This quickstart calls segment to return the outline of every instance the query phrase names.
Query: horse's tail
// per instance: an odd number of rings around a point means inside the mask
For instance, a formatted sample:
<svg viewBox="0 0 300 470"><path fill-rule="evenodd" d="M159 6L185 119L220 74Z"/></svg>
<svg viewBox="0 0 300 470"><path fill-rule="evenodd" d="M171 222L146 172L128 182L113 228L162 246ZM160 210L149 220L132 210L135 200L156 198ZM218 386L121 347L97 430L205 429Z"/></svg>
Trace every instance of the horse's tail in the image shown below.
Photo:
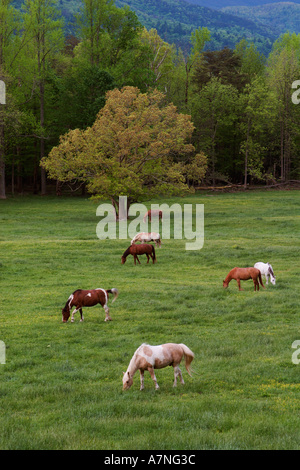
<svg viewBox="0 0 300 470"><path fill-rule="evenodd" d="M191 371L190 365L194 358L194 354L185 344L181 343L180 346L182 347L185 359L185 367L189 375L191 376L191 375L192 369Z"/></svg>
<svg viewBox="0 0 300 470"><path fill-rule="evenodd" d="M114 288L107 290L107 293L111 293L115 296L114 297L112 301L112 303L115 301L119 294L119 293L118 289Z"/></svg>
<svg viewBox="0 0 300 470"><path fill-rule="evenodd" d="M155 251L154 245L152 245L153 260L153 262L156 262L157 261Z"/></svg>
<svg viewBox="0 0 300 470"><path fill-rule="evenodd" d="M263 288L265 288L265 286L263 284L260 269L259 272L258 278L260 283Z"/></svg>

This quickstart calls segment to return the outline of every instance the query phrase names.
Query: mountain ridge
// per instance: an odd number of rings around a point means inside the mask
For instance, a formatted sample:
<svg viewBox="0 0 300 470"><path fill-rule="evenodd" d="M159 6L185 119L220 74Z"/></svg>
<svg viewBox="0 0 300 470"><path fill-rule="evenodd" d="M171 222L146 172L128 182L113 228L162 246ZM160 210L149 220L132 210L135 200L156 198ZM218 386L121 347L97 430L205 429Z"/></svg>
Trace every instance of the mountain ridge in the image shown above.
<svg viewBox="0 0 300 470"><path fill-rule="evenodd" d="M224 47L234 48L237 42L244 38L255 43L259 51L266 54L270 51L273 41L277 38L270 28L263 25L259 25L251 20L209 8L191 4L184 0L116 0L116 6L122 6L127 5L136 13L140 20L147 28L155 28L164 40L186 49L190 48L190 38L191 32L200 27L207 27L211 32L212 38L207 47L211 49L220 49ZM180 38L176 37L176 29L181 29Z"/></svg>
<svg viewBox="0 0 300 470"><path fill-rule="evenodd" d="M209 8L217 9L218 10L224 8L238 6L246 6L251 7L260 6L264 5L269 4L279 3L277 0L184 0L189 3L194 4L201 6L205 6ZM293 0L293 2L286 1L280 2L281 3L291 3L300 4L300 0Z"/></svg>
<svg viewBox="0 0 300 470"><path fill-rule="evenodd" d="M206 47L212 50L218 50L226 47L233 48L241 39L245 39L249 42L253 42L259 51L267 56L270 51L273 43L284 29L284 24L279 27L271 22L263 21L255 15L253 11L244 13L240 11L236 12L218 9L212 9L214 5L218 7L222 4L227 6L235 3L262 4L262 0L226 0L222 1L216 0L116 0L115 4L119 7L127 6L136 13L141 23L148 29L155 28L160 36L167 42L175 45L186 51L191 47L190 38L192 32L200 27L207 27L211 33L211 40ZM74 15L78 13L82 4L82 0L57 0L57 5L66 21L66 34L77 34L74 25ZM292 2L280 2L293 8L293 4L299 6L300 0ZM19 9L24 0L14 0L13 5ZM278 2L267 0L273 4ZM210 7L204 6L209 3Z"/></svg>
<svg viewBox="0 0 300 470"><path fill-rule="evenodd" d="M293 2L279 2L275 3L268 3L263 5L252 7L243 6L227 7L222 8L221 11L233 14L253 21L262 25L266 25L279 35L289 30L291 32L300 33L300 4Z"/></svg>

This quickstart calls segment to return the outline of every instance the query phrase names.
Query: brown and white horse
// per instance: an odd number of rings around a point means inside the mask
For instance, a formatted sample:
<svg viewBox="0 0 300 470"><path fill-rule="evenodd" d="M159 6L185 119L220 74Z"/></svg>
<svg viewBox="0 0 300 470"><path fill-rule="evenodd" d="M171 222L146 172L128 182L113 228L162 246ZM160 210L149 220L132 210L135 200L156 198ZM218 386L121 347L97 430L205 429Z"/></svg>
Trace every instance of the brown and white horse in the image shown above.
<svg viewBox="0 0 300 470"><path fill-rule="evenodd" d="M121 258L121 262L123 265L126 261L127 256L130 254L134 257L134 263L136 266L136 259L140 265L141 264L137 255L139 255L146 254L147 258L147 265L149 262L149 255L152 259L153 261L153 265L156 261L156 258L154 246L152 245L145 244L141 244L137 245L133 244L132 246L131 244L123 254Z"/></svg>
<svg viewBox="0 0 300 470"><path fill-rule="evenodd" d="M158 217L160 221L161 219L162 221L162 211L160 210L148 210L144 216L143 218L143 222L145 223L148 216L148 218L151 223L152 217Z"/></svg>
<svg viewBox="0 0 300 470"><path fill-rule="evenodd" d="M69 297L62 311L62 321L67 322L70 316L70 311L73 306L76 306L72 313L71 322L74 322L74 315L79 309L81 317L81 323L84 319L82 309L82 307L91 307L100 304L104 308L105 312L105 321L110 321L112 320L109 314L109 309L107 305L108 299L108 294L111 293L115 296L112 301L113 304L119 293L117 289L113 288L109 290L105 290L101 288L90 290L85 290L79 289L73 292Z"/></svg>
<svg viewBox="0 0 300 470"><path fill-rule="evenodd" d="M141 242L141 243L145 242L149 242L154 241L157 246L161 247L161 243L160 234L155 232L149 232L151 233L143 232L139 232L131 241L131 245L136 243L137 242Z"/></svg>
<svg viewBox="0 0 300 470"><path fill-rule="evenodd" d="M247 280L252 278L252 279L254 283L254 289L256 292L256 287L259 292L259 283L261 284L264 289L265 287L262 282L262 280L261 273L259 269L253 267L243 268L235 267L229 272L227 276L223 282L223 287L227 289L229 282L234 278L237 282L239 290L241 291L240 280Z"/></svg>
<svg viewBox="0 0 300 470"><path fill-rule="evenodd" d="M191 376L190 364L194 358L194 354L185 344L168 343L156 346L153 346L143 343L135 352L130 362L126 372L123 372L123 390L127 390L132 386L134 374L139 370L140 374L140 390L144 390L144 374L145 370L148 370L155 384L155 389L159 388L155 374L153 369L158 369L173 365L174 370L174 381L173 386L177 386L177 377L179 376L181 383L184 384L184 382L179 365L183 357L185 358L185 366L188 373Z"/></svg>

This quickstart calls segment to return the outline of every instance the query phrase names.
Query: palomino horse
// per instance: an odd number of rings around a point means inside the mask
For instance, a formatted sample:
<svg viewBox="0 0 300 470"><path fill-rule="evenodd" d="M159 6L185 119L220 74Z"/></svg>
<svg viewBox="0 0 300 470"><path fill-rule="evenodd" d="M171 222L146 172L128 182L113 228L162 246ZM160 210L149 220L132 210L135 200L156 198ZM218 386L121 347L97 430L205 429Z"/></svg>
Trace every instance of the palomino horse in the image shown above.
<svg viewBox="0 0 300 470"><path fill-rule="evenodd" d="M143 218L143 222L145 223L148 216L149 221L151 222L152 217L158 217L160 221L161 219L162 221L162 211L158 210L148 210L144 216Z"/></svg>
<svg viewBox="0 0 300 470"><path fill-rule="evenodd" d="M244 268L234 267L229 273L223 282L223 288L227 288L229 283L232 279L236 280L240 291L242 290L240 284L240 280L247 280L251 278L253 279L254 285L254 289L256 292L256 286L259 291L259 281L264 289L265 287L262 282L261 273L259 269L252 267Z"/></svg>
<svg viewBox="0 0 300 470"><path fill-rule="evenodd" d="M152 245L145 244L141 244L137 245L133 244L134 245L130 245L128 249L123 253L121 260L122 264L126 263L126 259L129 254L133 255L134 259L134 263L136 266L136 259L140 265L141 264L137 255L139 255L146 254L147 258L147 265L149 262L149 254L153 261L153 265L156 261L156 258L154 246Z"/></svg>
<svg viewBox="0 0 300 470"><path fill-rule="evenodd" d="M261 274L265 276L266 280L266 284L268 284L269 278L271 279L271 282L274 286L276 282L276 278L274 274L273 269L270 263L266 263L258 262L253 266L256 268L260 270Z"/></svg>
<svg viewBox="0 0 300 470"><path fill-rule="evenodd" d="M117 289L113 288L109 290L99 289L85 290L79 289L73 292L69 297L62 311L62 321L67 322L70 316L70 311L73 306L76 306L72 313L71 322L74 322L74 315L79 309L81 317L81 323L84 319L82 309L82 307L91 307L100 304L104 308L105 312L105 321L110 321L112 320L109 314L109 309L107 305L108 299L108 294L111 293L115 296L112 301L113 304L119 293Z"/></svg>
<svg viewBox="0 0 300 470"><path fill-rule="evenodd" d="M179 365L183 357L185 358L185 366L188 373L191 376L190 364L194 358L194 354L186 345L182 344L169 343L156 346L152 346L144 343L136 350L125 373L123 371L123 390L127 390L132 386L134 374L139 370L140 374L140 390L144 390L144 371L148 370L155 383L155 389L159 388L154 371L154 369L158 369L173 365L174 370L174 381L173 386L177 386L177 377L179 376L181 383L184 384L184 382Z"/></svg>
<svg viewBox="0 0 300 470"><path fill-rule="evenodd" d="M139 242L143 243L144 242L149 242L154 241L157 246L161 247L161 243L160 234L155 232L145 233L147 232L139 232L131 241L131 245L134 244L139 241Z"/></svg>

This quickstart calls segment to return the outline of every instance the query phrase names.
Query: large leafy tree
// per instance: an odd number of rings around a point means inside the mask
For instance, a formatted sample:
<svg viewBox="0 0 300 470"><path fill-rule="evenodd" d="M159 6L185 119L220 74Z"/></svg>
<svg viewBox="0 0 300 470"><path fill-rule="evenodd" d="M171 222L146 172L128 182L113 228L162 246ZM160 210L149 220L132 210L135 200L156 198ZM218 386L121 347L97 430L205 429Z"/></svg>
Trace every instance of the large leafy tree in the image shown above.
<svg viewBox="0 0 300 470"><path fill-rule="evenodd" d="M77 129L73 130L61 137L60 144L51 151L48 157L43 159L42 164L51 177L65 182L77 180L86 182L89 192L100 198L110 198L118 212L118 195L126 195L130 203L159 194L180 194L189 189L185 182L184 166L179 157L190 157L194 152L194 147L189 143L194 127L189 115L179 114L174 104L165 104L163 94L156 90L149 93L141 93L139 89L134 87L125 87L121 90L115 89L108 92L106 104L99 113L93 126L84 131Z"/></svg>

